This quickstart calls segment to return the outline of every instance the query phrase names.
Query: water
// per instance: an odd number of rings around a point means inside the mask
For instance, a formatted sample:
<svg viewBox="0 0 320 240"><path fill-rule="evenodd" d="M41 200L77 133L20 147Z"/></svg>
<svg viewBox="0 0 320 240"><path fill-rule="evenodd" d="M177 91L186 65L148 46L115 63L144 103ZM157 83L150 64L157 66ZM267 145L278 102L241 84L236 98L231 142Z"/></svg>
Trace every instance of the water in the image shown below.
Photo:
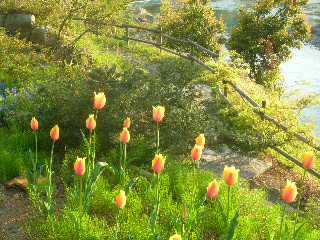
<svg viewBox="0 0 320 240"><path fill-rule="evenodd" d="M309 0L309 3L306 9L306 13L308 17L308 23L313 26L313 35L312 40L308 43L300 50L294 49L292 59L282 64L281 68L285 79L284 84L285 93L283 97L293 99L301 98L310 94L318 95L320 92L320 0ZM212 4L217 10L217 14L224 18L227 29L233 26L237 23L238 9L241 5L248 6L253 1L245 0L215 0ZM312 123L316 124L315 132L316 136L320 137L320 112L320 104L310 106L302 111L301 122Z"/></svg>

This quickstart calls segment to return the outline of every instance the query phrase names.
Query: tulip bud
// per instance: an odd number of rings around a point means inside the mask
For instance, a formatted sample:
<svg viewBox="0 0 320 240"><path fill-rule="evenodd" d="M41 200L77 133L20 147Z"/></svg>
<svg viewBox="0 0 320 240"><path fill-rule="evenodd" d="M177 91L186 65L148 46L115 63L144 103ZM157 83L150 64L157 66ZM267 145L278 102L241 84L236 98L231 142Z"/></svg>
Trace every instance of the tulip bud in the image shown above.
<svg viewBox="0 0 320 240"><path fill-rule="evenodd" d="M196 145L204 147L205 143L205 139L204 134L200 134L196 139Z"/></svg>
<svg viewBox="0 0 320 240"><path fill-rule="evenodd" d="M59 129L58 125L56 125L51 129L50 134L50 136L53 141L57 141L58 140L60 136L59 133Z"/></svg>
<svg viewBox="0 0 320 240"><path fill-rule="evenodd" d="M126 118L123 123L123 127L128 129L129 127L130 129L131 123L131 119L130 118Z"/></svg>
<svg viewBox="0 0 320 240"><path fill-rule="evenodd" d="M93 105L94 109L101 109L105 106L106 100L105 94L102 92L101 92L97 94L96 93L95 91L94 94L94 100Z"/></svg>
<svg viewBox="0 0 320 240"><path fill-rule="evenodd" d="M83 175L85 172L85 159L87 158L80 158L78 156L74 164L74 169L75 173L79 175Z"/></svg>
<svg viewBox="0 0 320 240"><path fill-rule="evenodd" d="M90 114L88 118L86 120L86 125L87 129L89 129L91 131L95 129L96 127L96 122L94 118L94 115L92 114Z"/></svg>
<svg viewBox="0 0 320 240"><path fill-rule="evenodd" d="M164 168L166 157L165 157L161 154L156 154L153 160L152 161L152 167L153 171L159 174L164 170Z"/></svg>
<svg viewBox="0 0 320 240"><path fill-rule="evenodd" d="M173 235L168 239L171 240L182 240L182 238L179 234L175 234Z"/></svg>
<svg viewBox="0 0 320 240"><path fill-rule="evenodd" d="M157 107L153 107L153 120L157 122L161 122L162 121L164 117L165 109L163 106L155 106Z"/></svg>
<svg viewBox="0 0 320 240"><path fill-rule="evenodd" d="M239 171L237 168L236 170L234 166L231 167L225 166L223 174L224 176L225 183L229 185L233 185L237 182L238 178L238 175Z"/></svg>
<svg viewBox="0 0 320 240"><path fill-rule="evenodd" d="M34 130L38 130L38 120L34 117L32 117L31 124L31 129Z"/></svg>
<svg viewBox="0 0 320 240"><path fill-rule="evenodd" d="M116 202L117 206L121 209L124 208L124 207L126 204L127 199L124 191L122 190L120 190L120 192L116 197Z"/></svg>
<svg viewBox="0 0 320 240"><path fill-rule="evenodd" d="M285 201L286 203L290 203L294 202L298 193L297 190L297 188L294 182L292 182L289 180L287 180L287 183L282 192L282 194L281 196L284 202Z"/></svg>
<svg viewBox="0 0 320 240"><path fill-rule="evenodd" d="M120 134L120 141L124 143L128 143L130 140L130 134L127 128L123 128L123 130Z"/></svg>
<svg viewBox="0 0 320 240"><path fill-rule="evenodd" d="M314 163L316 159L315 155L313 155L315 154L311 152L307 152L303 154L303 167L306 169L312 168L314 167Z"/></svg>
<svg viewBox="0 0 320 240"><path fill-rule="evenodd" d="M193 160L197 161L201 159L203 148L202 146L195 145L192 150L191 152L191 156Z"/></svg>
<svg viewBox="0 0 320 240"><path fill-rule="evenodd" d="M210 182L207 188L207 194L209 198L218 198L219 194L219 184L216 180L212 180L214 181Z"/></svg>

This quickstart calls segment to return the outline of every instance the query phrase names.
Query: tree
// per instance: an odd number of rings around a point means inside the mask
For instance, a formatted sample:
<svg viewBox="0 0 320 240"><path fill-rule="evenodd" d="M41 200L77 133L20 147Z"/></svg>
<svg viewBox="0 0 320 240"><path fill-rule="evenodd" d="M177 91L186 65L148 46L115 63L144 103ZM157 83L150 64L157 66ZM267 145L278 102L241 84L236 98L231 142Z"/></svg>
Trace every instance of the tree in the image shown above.
<svg viewBox="0 0 320 240"><path fill-rule="evenodd" d="M304 14L303 8L307 4L308 0L259 0L257 4L248 9L240 8L240 24L232 30L231 36L228 42L228 46L233 50L240 54L243 58L250 66L250 77L255 78L257 83L265 85L274 85L280 78L280 71L279 67L281 63L291 58L292 48L302 48L303 42L309 39L311 35L311 26L305 23L306 18Z"/></svg>
<svg viewBox="0 0 320 240"><path fill-rule="evenodd" d="M14 0L6 0L0 3L0 12L7 13L14 9L24 12L29 12L35 15L37 19L37 24L44 26L48 26L53 29L59 40L63 39L66 44L73 45L85 34L91 31L98 32L98 30L105 29L101 22L101 21L110 22L117 20L124 15L120 14L132 0L41 0L43 1L35 0L22 0L18 1ZM75 24L71 23L75 19L85 19ZM87 24L86 18L90 20L90 24Z"/></svg>
<svg viewBox="0 0 320 240"><path fill-rule="evenodd" d="M180 6L177 8L173 8L165 4L162 8L162 14L160 22L163 32L178 39L191 40L214 52L219 52L225 39L224 36L224 25L222 20L216 18L214 9L208 4L209 0L185 0L180 2ZM179 51L192 54L194 56L202 58L206 55L200 50L193 47L189 44L180 42L178 43L167 39L163 39L163 44L169 48Z"/></svg>

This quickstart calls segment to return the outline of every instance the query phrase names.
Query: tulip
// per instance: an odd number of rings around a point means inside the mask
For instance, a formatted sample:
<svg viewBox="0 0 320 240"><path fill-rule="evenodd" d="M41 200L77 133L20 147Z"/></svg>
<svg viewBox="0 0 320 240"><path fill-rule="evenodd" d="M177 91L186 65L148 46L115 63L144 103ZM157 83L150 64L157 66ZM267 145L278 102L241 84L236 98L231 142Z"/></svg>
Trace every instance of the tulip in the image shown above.
<svg viewBox="0 0 320 240"><path fill-rule="evenodd" d="M303 154L303 166L305 169L309 169L314 167L314 163L316 158L314 154L315 153L309 152L307 152Z"/></svg>
<svg viewBox="0 0 320 240"><path fill-rule="evenodd" d="M131 119L130 118L126 118L123 123L123 127L128 128L126 129L130 128L131 124Z"/></svg>
<svg viewBox="0 0 320 240"><path fill-rule="evenodd" d="M90 114L88 118L86 120L86 125L87 129L89 129L91 131L95 129L96 127L96 122L94 118L94 115L92 114Z"/></svg>
<svg viewBox="0 0 320 240"><path fill-rule="evenodd" d="M204 147L205 143L205 139L204 134L200 134L196 139L196 145Z"/></svg>
<svg viewBox="0 0 320 240"><path fill-rule="evenodd" d="M298 192L297 193L297 188L294 182L292 182L289 180L287 180L287 183L282 192L282 194L281 196L284 202L285 201L287 203L291 203L295 201L296 197Z"/></svg>
<svg viewBox="0 0 320 240"><path fill-rule="evenodd" d="M123 130L120 134L120 141L127 144L130 140L130 134L127 128L123 128Z"/></svg>
<svg viewBox="0 0 320 240"><path fill-rule="evenodd" d="M116 197L116 202L117 206L121 209L123 209L126 204L127 199L124 191L122 190L120 190L120 192Z"/></svg>
<svg viewBox="0 0 320 240"><path fill-rule="evenodd" d="M239 171L237 168L236 170L234 166L231 167L225 166L223 174L224 176L225 183L229 185L229 186L233 185L237 182L238 178L238 175Z"/></svg>
<svg viewBox="0 0 320 240"><path fill-rule="evenodd" d="M218 198L219 192L219 184L216 180L212 180L214 181L210 182L207 188L207 194L209 198Z"/></svg>
<svg viewBox="0 0 320 240"><path fill-rule="evenodd" d="M153 120L157 122L161 122L162 121L164 117L165 109L163 106L155 106L157 107L153 107Z"/></svg>
<svg viewBox="0 0 320 240"><path fill-rule="evenodd" d="M80 158L78 156L74 164L74 169L75 173L79 175L83 175L85 172L85 159L87 158Z"/></svg>
<svg viewBox="0 0 320 240"><path fill-rule="evenodd" d="M197 161L201 159L203 147L196 145L195 145L192 150L191 152L191 156L194 161Z"/></svg>
<svg viewBox="0 0 320 240"><path fill-rule="evenodd" d="M50 136L53 141L57 141L58 140L60 136L59 135L59 129L58 125L56 125L51 129L50 133Z"/></svg>
<svg viewBox="0 0 320 240"><path fill-rule="evenodd" d="M164 170L164 168L166 157L165 157L161 154L156 154L153 160L152 161L152 167L153 171L159 174Z"/></svg>
<svg viewBox="0 0 320 240"><path fill-rule="evenodd" d="M168 239L171 240L182 240L182 238L179 234L175 234L173 235Z"/></svg>
<svg viewBox="0 0 320 240"><path fill-rule="evenodd" d="M93 105L94 109L101 109L105 106L106 100L105 94L102 92L101 92L97 94L96 93L95 91L94 94L94 100Z"/></svg>
<svg viewBox="0 0 320 240"><path fill-rule="evenodd" d="M38 130L38 126L39 128L38 124L38 120L34 117L32 117L31 124L31 129L34 130Z"/></svg>

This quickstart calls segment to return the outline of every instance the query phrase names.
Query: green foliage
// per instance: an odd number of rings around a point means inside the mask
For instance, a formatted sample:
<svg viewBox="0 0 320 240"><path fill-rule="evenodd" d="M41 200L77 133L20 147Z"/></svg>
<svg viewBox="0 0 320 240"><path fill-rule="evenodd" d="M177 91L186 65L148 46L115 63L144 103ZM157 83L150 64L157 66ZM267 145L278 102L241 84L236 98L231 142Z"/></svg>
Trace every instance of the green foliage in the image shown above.
<svg viewBox="0 0 320 240"><path fill-rule="evenodd" d="M280 76L280 72L279 67L281 63L287 60L291 57L291 48L301 48L303 41L307 40L310 36L310 26L305 23L305 18L303 14L303 8L308 1L299 1L283 0L279 1L267 0L259 0L257 4L250 9L240 8L240 21L239 26L235 27L232 31L231 37L228 43L229 47L239 53L250 66L250 70L251 77L255 78L257 83L265 85L274 85Z"/></svg>
<svg viewBox="0 0 320 240"><path fill-rule="evenodd" d="M124 15L123 15L126 5L132 0L121 0L113 1L93 0L89 1L83 0L48 0L44 1L32 0L24 0L20 1L10 0L5 0L0 3L0 13L21 12L29 12L34 14L37 18L37 23L41 23L41 25L46 25L54 29L59 40L62 40L66 43L73 45L88 32L93 31L93 32L108 29L103 24L99 24L98 21L118 21L122 19ZM88 19L92 20L90 25L85 21ZM74 24L73 19L78 19L77 24Z"/></svg>
<svg viewBox="0 0 320 240"><path fill-rule="evenodd" d="M87 214L83 215L79 212L67 209L65 209L62 216L56 216L50 217L46 219L41 217L33 218L28 224L27 229L33 238L38 239L63 240L65 239L70 240L76 239L89 240L101 240L105 239L106 235L105 228L106 228L106 224L103 220L96 217L92 217Z"/></svg>
<svg viewBox="0 0 320 240"><path fill-rule="evenodd" d="M0 156L1 154L0 163L0 183L18 176L25 172L25 169L32 168L30 154L34 154L32 134L30 134L23 132L16 128L9 129L11 130L4 129L0 129L1 136L0 139ZM44 162L47 155L43 153L39 153L40 164ZM28 151L31 150L31 152Z"/></svg>
<svg viewBox="0 0 320 240"><path fill-rule="evenodd" d="M184 1L179 8L175 8L165 5L162 8L162 14L160 22L163 32L173 37L180 39L193 41L210 50L219 53L224 42L224 26L223 21L216 18L214 9L206 3L201 4L196 1L190 0L192 1ZM178 42L165 38L163 38L163 45L169 48L177 50L179 52L183 52L191 54L191 55L203 58L208 55L203 53L203 51L187 43Z"/></svg>

